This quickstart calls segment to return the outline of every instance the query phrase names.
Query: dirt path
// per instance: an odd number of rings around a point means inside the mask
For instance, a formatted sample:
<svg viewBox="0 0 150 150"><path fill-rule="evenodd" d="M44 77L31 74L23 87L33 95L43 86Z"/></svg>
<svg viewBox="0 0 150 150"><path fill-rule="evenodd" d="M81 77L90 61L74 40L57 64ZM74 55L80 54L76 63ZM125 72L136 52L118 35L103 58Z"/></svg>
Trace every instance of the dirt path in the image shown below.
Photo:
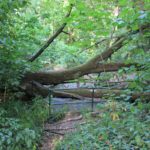
<svg viewBox="0 0 150 150"><path fill-rule="evenodd" d="M44 134L42 139L42 143L40 149L43 150L55 150L55 147L56 141L61 140L62 140L65 134L69 132L74 132L76 129L77 125L85 123L84 122L84 121L81 114L79 113L74 113L68 112L65 117L65 118L57 122L53 123L46 123L44 129Z"/></svg>

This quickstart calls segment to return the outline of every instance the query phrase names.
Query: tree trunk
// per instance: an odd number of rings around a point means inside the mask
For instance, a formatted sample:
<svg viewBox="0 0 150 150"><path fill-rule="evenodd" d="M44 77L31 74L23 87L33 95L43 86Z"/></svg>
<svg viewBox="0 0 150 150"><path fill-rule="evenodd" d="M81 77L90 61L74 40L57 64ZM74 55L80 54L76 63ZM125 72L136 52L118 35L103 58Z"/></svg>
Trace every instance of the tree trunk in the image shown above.
<svg viewBox="0 0 150 150"><path fill-rule="evenodd" d="M46 87L45 87L38 83L34 81L31 86L29 83L26 89L26 93L31 96L31 97L36 95L40 95L44 97L46 97L50 94L52 94L53 97L68 98L78 99L83 100L86 98L101 98L110 96L112 95L119 96L125 91L118 89L98 89L88 88L90 89L84 88L66 89L50 89ZM142 92L140 93L135 93L129 94L130 96L130 100L134 101L135 100L138 98L144 98L144 99L149 101L150 93L150 92Z"/></svg>
<svg viewBox="0 0 150 150"><path fill-rule="evenodd" d="M123 67L131 67L129 66L134 65L136 64L131 64L117 63L103 64L99 64L96 66L95 67L92 63L91 65L87 63L82 65L75 67L71 69L64 70L58 71L44 72L30 73L26 74L26 75L23 80L23 83L32 82L30 81L35 81L45 85L56 84L64 83L66 81L76 79L84 75L95 73L108 72L116 71Z"/></svg>

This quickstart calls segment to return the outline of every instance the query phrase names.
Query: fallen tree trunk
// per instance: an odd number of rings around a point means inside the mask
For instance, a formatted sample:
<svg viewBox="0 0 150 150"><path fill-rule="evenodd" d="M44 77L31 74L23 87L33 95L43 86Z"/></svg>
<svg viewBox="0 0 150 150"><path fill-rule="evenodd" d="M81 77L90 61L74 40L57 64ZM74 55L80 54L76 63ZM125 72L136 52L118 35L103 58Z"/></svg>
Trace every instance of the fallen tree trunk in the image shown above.
<svg viewBox="0 0 150 150"><path fill-rule="evenodd" d="M85 75L93 73L107 72L116 71L123 67L131 67L129 66L134 65L138 66L138 65L134 63L134 64L116 63L99 63L111 57L113 53L117 51L122 47L124 42L127 38L127 35L125 35L123 36L118 37L112 46L106 49L104 52L97 55L85 63L81 65L74 67L73 68L59 71L41 72L31 73L27 73L23 79L23 82L29 82L34 80L42 84L48 85L51 84L56 84L63 83L66 81L76 79L84 75Z"/></svg>
<svg viewBox="0 0 150 150"><path fill-rule="evenodd" d="M72 80L91 73L104 72L111 71L115 71L122 67L128 67L132 65L127 65L122 63L110 64L100 64L100 61L106 60L111 57L112 54L118 50L123 46L123 42L127 39L127 35L122 36L118 37L112 45L111 47L107 48L106 49L102 54L97 55L91 59L87 62L83 64L73 68L60 71L43 72L31 73L27 73L24 78L23 81L24 82L29 82L34 80L42 84L57 84L62 83L65 81Z"/></svg>
<svg viewBox="0 0 150 150"><path fill-rule="evenodd" d="M119 96L125 91L117 89L119 90L101 89L96 89L88 88L90 89L85 88L69 89L50 89L46 87L45 87L40 84L36 82L33 82L32 85L30 84L27 86L26 93L33 96L34 95L40 95L44 97L47 97L50 93L51 95L52 93L53 97L68 98L78 99L82 100L86 98L100 98L107 97L112 95ZM135 100L138 98L144 98L144 99L149 101L150 93L150 92L142 92L140 93L135 93L129 94L130 96L130 100L134 101Z"/></svg>
<svg viewBox="0 0 150 150"><path fill-rule="evenodd" d="M73 80L85 75L96 73L106 72L117 71L121 68L124 67L129 67L133 65L137 67L140 67L136 64L114 63L104 63L107 59L111 58L111 56L121 48L123 47L124 43L128 38L129 36L127 35L135 34L139 32L139 30L137 30L133 32L128 32L125 34L118 37L117 38L111 46L106 48L103 53L101 53L90 59L90 60L83 64L70 69L63 70L59 71L41 72L30 73L26 73L23 79L22 80L21 85L23 90L28 93L29 96L34 94L32 93L37 93L38 95L47 96L48 92L48 89L42 88L44 87L40 88L38 86L34 87L35 92L31 93L32 89L32 85L31 83L35 81L37 83L45 85L54 85L58 84L63 83L66 81ZM92 95L91 91L84 91L80 90L72 91L56 91L56 90L53 92L54 96L62 96L66 97L79 98L78 96L85 97L91 97ZM99 90L95 91L94 97L102 97L106 94L110 93L111 92ZM148 25L142 27L143 30L148 28L150 25L149 23ZM119 91L113 91L116 95L120 93ZM36 56L35 54L35 60L39 55L38 53ZM45 48L41 51L45 50Z"/></svg>
<svg viewBox="0 0 150 150"><path fill-rule="evenodd" d="M77 67L75 67L71 69L64 70L58 71L44 72L30 73L26 74L23 80L24 83L28 83L34 80L35 81L45 85L55 84L64 83L66 81L76 79L84 75L90 74L92 73L109 72L116 71L123 67L129 67L136 64L130 64L118 63L100 64L96 65L98 66L94 66L93 64L89 65L88 63L86 64L84 64Z"/></svg>

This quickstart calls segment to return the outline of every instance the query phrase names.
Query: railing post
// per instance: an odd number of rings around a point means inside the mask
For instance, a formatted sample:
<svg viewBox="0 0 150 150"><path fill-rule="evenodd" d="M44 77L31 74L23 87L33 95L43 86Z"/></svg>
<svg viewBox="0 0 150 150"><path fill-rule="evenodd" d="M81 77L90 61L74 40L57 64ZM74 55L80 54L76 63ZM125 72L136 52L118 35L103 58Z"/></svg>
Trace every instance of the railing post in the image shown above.
<svg viewBox="0 0 150 150"><path fill-rule="evenodd" d="M94 110L94 92L95 92L93 87L92 90L92 113Z"/></svg>
<svg viewBox="0 0 150 150"><path fill-rule="evenodd" d="M48 94L49 100L49 118L51 114L51 104L53 93L53 91L50 87L49 90L49 96Z"/></svg>

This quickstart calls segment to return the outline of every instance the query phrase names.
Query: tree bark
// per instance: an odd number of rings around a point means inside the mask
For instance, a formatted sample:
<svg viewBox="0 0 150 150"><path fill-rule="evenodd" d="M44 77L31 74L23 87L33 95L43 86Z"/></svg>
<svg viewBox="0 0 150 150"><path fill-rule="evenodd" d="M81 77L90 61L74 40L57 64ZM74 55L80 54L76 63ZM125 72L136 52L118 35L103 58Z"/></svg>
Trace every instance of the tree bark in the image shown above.
<svg viewBox="0 0 150 150"><path fill-rule="evenodd" d="M84 75L95 73L107 72L111 72L116 71L123 67L129 67L133 65L137 65L138 64L133 64L115 63L111 63L105 64L99 63L99 64L95 66L95 64L89 64L89 62L87 63L70 69L58 71L43 72L31 73L26 74L23 80L23 83L25 83L33 81L33 80L45 85L53 84L57 84L64 83L66 81L76 79Z"/></svg>

